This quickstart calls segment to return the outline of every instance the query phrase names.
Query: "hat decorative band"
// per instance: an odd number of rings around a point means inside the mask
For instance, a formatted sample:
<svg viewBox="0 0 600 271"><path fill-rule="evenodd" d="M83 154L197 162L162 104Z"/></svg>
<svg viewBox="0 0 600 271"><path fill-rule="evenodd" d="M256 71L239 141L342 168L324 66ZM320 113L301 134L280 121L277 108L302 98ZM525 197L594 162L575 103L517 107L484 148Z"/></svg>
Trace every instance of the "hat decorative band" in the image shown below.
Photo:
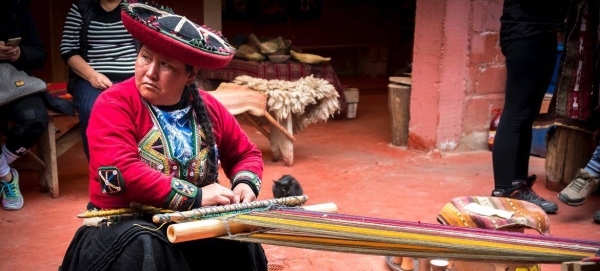
<svg viewBox="0 0 600 271"><path fill-rule="evenodd" d="M121 15L124 26L132 35L132 36L151 49L169 57L184 63L203 68L214 69L226 66L232 58L235 53L235 49L230 45L220 31L214 31L205 26L200 26L192 22L184 16L176 15L170 8L158 7L132 1L128 2L124 1L122 4L122 11Z"/></svg>

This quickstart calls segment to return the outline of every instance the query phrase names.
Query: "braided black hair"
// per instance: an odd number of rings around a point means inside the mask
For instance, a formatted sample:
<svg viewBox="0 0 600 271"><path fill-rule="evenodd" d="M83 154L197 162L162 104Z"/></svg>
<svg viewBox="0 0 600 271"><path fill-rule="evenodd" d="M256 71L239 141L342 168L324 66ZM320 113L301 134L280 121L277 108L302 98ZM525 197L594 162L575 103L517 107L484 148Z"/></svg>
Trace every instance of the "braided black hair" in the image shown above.
<svg viewBox="0 0 600 271"><path fill-rule="evenodd" d="M208 153L207 166L207 180L210 183L214 182L218 182L218 155L216 147L214 135L211 121L209 117L207 109L200 94L199 95L198 87L193 83L187 86L187 90L192 96L192 106L196 115L198 118L201 128L205 135L207 142L202 144L208 144L209 149ZM190 65L186 65L186 71L192 72L194 67Z"/></svg>

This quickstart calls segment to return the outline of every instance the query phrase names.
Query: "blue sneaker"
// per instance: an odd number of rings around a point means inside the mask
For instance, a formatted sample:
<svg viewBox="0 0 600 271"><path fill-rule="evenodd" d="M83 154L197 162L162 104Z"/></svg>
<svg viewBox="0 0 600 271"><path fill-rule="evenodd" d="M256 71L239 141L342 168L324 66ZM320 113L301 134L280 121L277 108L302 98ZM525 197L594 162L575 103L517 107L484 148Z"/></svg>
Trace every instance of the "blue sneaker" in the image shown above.
<svg viewBox="0 0 600 271"><path fill-rule="evenodd" d="M24 203L23 195L21 195L18 182L19 180L17 171L13 168L11 168L11 172L14 179L10 182L1 181L2 187L2 204L5 210L18 210L22 208Z"/></svg>

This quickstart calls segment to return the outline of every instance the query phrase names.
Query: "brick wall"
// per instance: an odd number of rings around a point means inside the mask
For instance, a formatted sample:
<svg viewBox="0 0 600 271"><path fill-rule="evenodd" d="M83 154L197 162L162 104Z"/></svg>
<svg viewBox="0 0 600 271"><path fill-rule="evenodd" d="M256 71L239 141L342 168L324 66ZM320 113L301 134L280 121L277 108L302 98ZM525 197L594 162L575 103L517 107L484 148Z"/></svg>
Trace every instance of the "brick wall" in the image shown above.
<svg viewBox="0 0 600 271"><path fill-rule="evenodd" d="M502 0L473 0L471 4L471 23L469 31L470 39L469 64L465 100L465 111L463 115L463 128L460 149L466 150L487 148L487 136L490 122L493 117L492 108L502 108L504 101L504 92L506 76L505 61L499 45L499 38L500 18L502 14Z"/></svg>
<svg viewBox="0 0 600 271"><path fill-rule="evenodd" d="M504 59L499 47L499 19L502 13L503 0L417 0L415 24L415 44L413 50L413 83L411 101L411 112L409 148L419 150L462 151L487 148L487 133L492 115L492 109L503 106L506 73L504 63Z"/></svg>

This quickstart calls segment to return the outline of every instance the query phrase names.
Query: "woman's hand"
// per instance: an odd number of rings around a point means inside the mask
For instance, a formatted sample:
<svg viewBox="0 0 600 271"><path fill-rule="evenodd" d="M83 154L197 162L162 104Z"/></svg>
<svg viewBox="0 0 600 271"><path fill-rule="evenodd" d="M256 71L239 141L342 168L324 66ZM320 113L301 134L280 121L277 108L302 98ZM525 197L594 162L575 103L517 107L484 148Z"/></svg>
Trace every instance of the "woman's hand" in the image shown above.
<svg viewBox="0 0 600 271"><path fill-rule="evenodd" d="M0 60L8 60L12 62L13 62L17 61L21 53L20 48L21 47L15 46L5 46L5 45L4 41L0 41Z"/></svg>
<svg viewBox="0 0 600 271"><path fill-rule="evenodd" d="M94 73L90 76L88 80L93 87L96 88L100 90L104 90L112 86L112 81L109 79L104 75L98 72L94 71Z"/></svg>
<svg viewBox="0 0 600 271"><path fill-rule="evenodd" d="M209 185L202 187L202 201L201 206L227 205L234 202L234 192L227 188L217 183L214 183Z"/></svg>
<svg viewBox="0 0 600 271"><path fill-rule="evenodd" d="M233 193L235 198L234 203L247 203L256 200L256 196L251 188L248 184L244 183L240 183L234 188Z"/></svg>
<svg viewBox="0 0 600 271"><path fill-rule="evenodd" d="M89 82L91 86L102 91L112 86L112 82L104 75L100 73L95 70L79 55L73 55L67 60L67 64L72 71L80 77L85 80Z"/></svg>

